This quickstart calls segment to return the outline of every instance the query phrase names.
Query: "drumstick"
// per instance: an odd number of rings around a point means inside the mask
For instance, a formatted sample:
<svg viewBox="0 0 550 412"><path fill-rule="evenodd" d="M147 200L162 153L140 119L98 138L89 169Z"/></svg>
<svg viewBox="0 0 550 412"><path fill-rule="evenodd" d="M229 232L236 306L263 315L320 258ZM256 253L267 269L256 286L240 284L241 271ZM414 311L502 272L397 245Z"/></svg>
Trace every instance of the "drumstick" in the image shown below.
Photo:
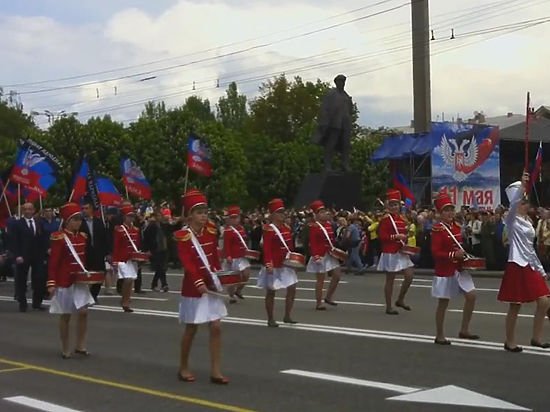
<svg viewBox="0 0 550 412"><path fill-rule="evenodd" d="M441 223L446 230L457 245L462 252L464 252L465 256L467 257L471 257L473 256L466 252L462 245L458 241L454 235L444 223Z"/></svg>
<svg viewBox="0 0 550 412"><path fill-rule="evenodd" d="M226 298L226 295L225 295L221 293L209 290L208 289L207 293L214 296L221 298Z"/></svg>

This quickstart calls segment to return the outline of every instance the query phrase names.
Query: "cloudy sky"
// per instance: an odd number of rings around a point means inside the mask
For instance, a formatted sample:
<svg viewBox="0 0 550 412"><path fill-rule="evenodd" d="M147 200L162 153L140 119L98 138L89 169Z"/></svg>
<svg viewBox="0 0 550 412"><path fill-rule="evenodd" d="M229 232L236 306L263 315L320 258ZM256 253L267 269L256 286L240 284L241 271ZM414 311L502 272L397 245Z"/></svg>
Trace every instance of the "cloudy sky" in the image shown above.
<svg viewBox="0 0 550 412"><path fill-rule="evenodd" d="M178 105L193 93L216 102L229 82L236 81L241 92L253 98L262 82L277 74L299 75L306 80L331 80L338 72L348 75L347 89L359 106L361 124L369 126L406 126L412 117L410 2L406 0L176 0L0 0L0 47L2 54L0 85L6 93L14 89L27 111L77 112L81 120L108 113L118 120L128 122L136 119L147 100L165 100L168 105ZM550 8L547 0L437 0L430 3L431 26L435 39L431 42L433 120L472 116L473 111L483 111L489 116L524 112L526 90L531 90L534 105L550 104L550 49L546 40L550 37ZM45 117L37 116L37 122L46 124ZM456 39L450 39L453 28Z"/></svg>

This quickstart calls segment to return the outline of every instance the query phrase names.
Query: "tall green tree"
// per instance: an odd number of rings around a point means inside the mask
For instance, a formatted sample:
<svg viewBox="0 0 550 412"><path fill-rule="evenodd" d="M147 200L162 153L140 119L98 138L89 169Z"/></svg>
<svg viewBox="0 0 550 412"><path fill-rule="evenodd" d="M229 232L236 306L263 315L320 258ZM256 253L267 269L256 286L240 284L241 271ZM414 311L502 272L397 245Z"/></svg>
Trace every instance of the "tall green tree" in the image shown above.
<svg viewBox="0 0 550 412"><path fill-rule="evenodd" d="M229 85L226 91L226 96L220 98L216 106L217 108L217 117L224 127L231 129L237 130L241 129L249 118L247 110L247 97L238 93L237 84L233 82L229 84Z"/></svg>

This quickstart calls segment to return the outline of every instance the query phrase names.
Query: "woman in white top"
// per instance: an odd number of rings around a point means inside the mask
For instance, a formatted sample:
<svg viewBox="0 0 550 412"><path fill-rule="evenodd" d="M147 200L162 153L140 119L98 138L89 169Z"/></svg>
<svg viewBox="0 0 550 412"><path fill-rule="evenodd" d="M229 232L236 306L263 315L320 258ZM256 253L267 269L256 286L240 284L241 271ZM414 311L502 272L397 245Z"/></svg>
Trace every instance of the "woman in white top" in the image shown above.
<svg viewBox="0 0 550 412"><path fill-rule="evenodd" d="M534 244L535 230L528 216L529 204L527 197L527 190L529 183L529 173L524 173L521 182L515 182L506 188L506 194L510 202L510 209L505 221L509 245L508 259L498 295L498 301L509 302L509 308L506 320L506 340L504 344L505 350L518 353L524 349L516 344L515 335L516 322L522 303L536 301L536 310L534 318L532 338L530 344L537 347L550 348L550 343L542 343L543 324L546 312L550 305L550 291L546 283L547 275L536 253Z"/></svg>

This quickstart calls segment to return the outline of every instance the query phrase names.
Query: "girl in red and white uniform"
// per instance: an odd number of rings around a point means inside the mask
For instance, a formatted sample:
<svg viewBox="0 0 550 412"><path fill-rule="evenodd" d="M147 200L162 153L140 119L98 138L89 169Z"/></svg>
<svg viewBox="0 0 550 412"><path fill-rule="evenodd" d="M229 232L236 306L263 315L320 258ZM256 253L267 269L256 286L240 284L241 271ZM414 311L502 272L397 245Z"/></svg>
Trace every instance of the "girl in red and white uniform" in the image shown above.
<svg viewBox="0 0 550 412"><path fill-rule="evenodd" d="M445 315L450 299L462 294L465 300L463 310L462 325L458 336L462 339L477 340L480 336L469 333L469 327L476 300L475 287L471 275L461 269L466 255L462 246L463 241L461 227L455 221L455 206L448 195L443 193L438 195L434 202L437 210L440 214L441 221L432 227L431 246L435 272L432 284L432 296L438 299L438 304L436 312L436 335L434 343L441 345L451 345L450 341L445 338L444 329L444 323Z"/></svg>
<svg viewBox="0 0 550 412"><path fill-rule="evenodd" d="M228 217L227 224L223 236L223 248L225 260L224 259L223 270L240 271L243 281L241 285L229 289L230 299L230 303L236 303L235 295L240 299L244 299L242 292L250 276L250 263L245 254L248 248L246 243L247 237L244 227L240 224L241 214L241 210L239 206L230 206L227 211Z"/></svg>
<svg viewBox="0 0 550 412"><path fill-rule="evenodd" d="M316 304L316 310L326 310L322 300L325 275L328 274L331 278L330 284L324 302L329 305L337 307L337 303L333 301L333 297L341 277L340 266L340 262L334 257L330 253L334 246L335 237L329 214L321 200L315 200L310 206L315 216L315 220L309 226L309 244L310 258L306 270L309 273L314 273L316 276L316 286L315 290Z"/></svg>
<svg viewBox="0 0 550 412"><path fill-rule="evenodd" d="M131 259L131 254L140 249L141 239L139 229L134 224L136 213L132 205L123 205L120 210L123 217L123 225L118 225L114 228L113 251L112 255L113 267L118 276L122 281L122 299L121 306L125 312L134 312L130 307L131 296L134 280L137 279L138 267L138 263Z"/></svg>
<svg viewBox="0 0 550 412"><path fill-rule="evenodd" d="M64 223L64 230L52 233L50 246L51 250L48 263L48 279L47 283L48 291L52 299L49 313L60 315L59 329L62 347L62 359L68 359L71 355L69 348L69 323L72 314L77 314L77 336L75 353L86 356L89 354L86 348L87 324L88 307L95 303L87 284L76 284L73 273L83 271L86 263L86 258L85 254L87 238L86 234L79 232L82 221L80 205L73 203L67 203L60 208L60 213Z"/></svg>
<svg viewBox="0 0 550 412"><path fill-rule="evenodd" d="M543 326L545 314L549 307L550 303L549 299L550 291L546 283L547 275L536 253L534 245L535 230L528 216L529 204L527 196L527 188L529 184L529 175L524 173L521 182L515 182L506 188L506 194L510 202L509 212L505 220L507 234L509 242L509 250L508 259L498 295L498 301L509 302L509 308L506 319L506 340L504 344L505 350L517 353L523 351L522 347L516 344L515 330L517 318L522 304L535 301L536 309L533 324L533 332L530 344L535 347L550 348L550 343L542 343Z"/></svg>
<svg viewBox="0 0 550 412"><path fill-rule="evenodd" d="M227 313L221 285L215 273L221 269L217 245L217 229L208 223L208 212L207 199L200 191L193 189L184 194L183 199L184 214L188 219L188 226L176 232L173 236L177 242L178 255L184 271L179 309L179 321L186 326L181 340L180 363L178 374L178 380L186 382L195 382L195 377L189 368L189 357L193 341L200 324L208 323L210 331L209 343L211 362L210 382L216 384L228 384L229 380L221 374L221 320Z"/></svg>
<svg viewBox="0 0 550 412"><path fill-rule="evenodd" d="M398 190L392 189L388 189L386 196L387 206L388 212L380 221L378 230L381 247L381 255L378 264L377 270L382 271L386 273L385 293L386 313L393 316L400 313L392 307L392 301L393 287L396 274L401 273L405 276L402 284L398 298L394 305L410 312L410 306L406 305L404 299L413 279L413 269L414 265L408 255L400 253L400 249L406 244L407 238L407 224L400 212L401 202L401 194Z"/></svg>
<svg viewBox="0 0 550 412"><path fill-rule="evenodd" d="M268 327L279 327L278 323L274 319L274 311L275 291L281 289L286 289L285 310L284 323L293 324L297 323L291 317L291 312L293 307L298 279L295 269L282 265L289 250L292 252L294 248L291 231L289 226L285 224L285 208L282 199L272 199L268 205L271 216L271 224L264 225L263 230L263 255L264 265L261 269L258 276L257 286L266 290L265 304L268 320Z"/></svg>

